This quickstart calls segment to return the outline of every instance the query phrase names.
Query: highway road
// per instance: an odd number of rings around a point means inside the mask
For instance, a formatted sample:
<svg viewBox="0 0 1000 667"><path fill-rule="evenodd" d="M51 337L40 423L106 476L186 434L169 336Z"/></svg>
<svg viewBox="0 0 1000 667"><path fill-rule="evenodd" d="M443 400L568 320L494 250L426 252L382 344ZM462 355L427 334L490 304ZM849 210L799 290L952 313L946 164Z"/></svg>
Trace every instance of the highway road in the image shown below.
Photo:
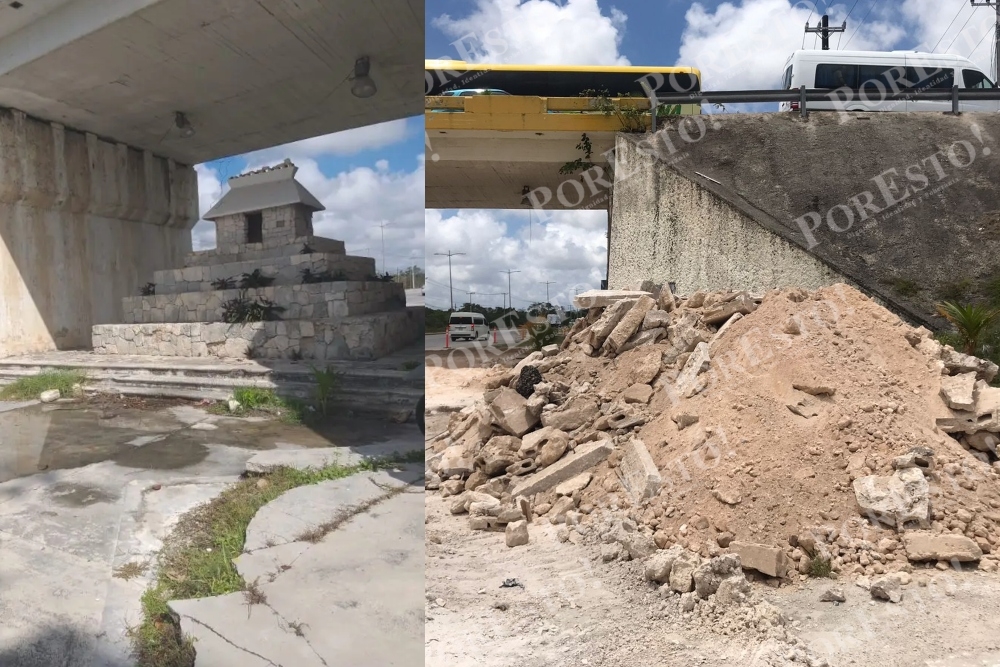
<svg viewBox="0 0 1000 667"><path fill-rule="evenodd" d="M445 334L430 334L425 336L425 350L429 351L445 349ZM460 348L493 347L493 335L491 333L487 341L451 341L449 348ZM497 343L505 343L509 346L513 345L518 339L515 331L504 329L499 331L497 338Z"/></svg>

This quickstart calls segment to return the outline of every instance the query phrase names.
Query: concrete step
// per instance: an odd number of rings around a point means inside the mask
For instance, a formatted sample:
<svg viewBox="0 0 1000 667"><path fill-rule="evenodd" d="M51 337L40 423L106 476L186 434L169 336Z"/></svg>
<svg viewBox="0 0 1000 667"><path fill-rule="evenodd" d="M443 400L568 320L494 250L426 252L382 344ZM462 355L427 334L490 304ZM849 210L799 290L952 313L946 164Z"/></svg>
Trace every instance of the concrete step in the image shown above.
<svg viewBox="0 0 1000 667"><path fill-rule="evenodd" d="M281 396L312 399L316 385L311 368L302 362L277 363L270 367L252 360L224 362L202 358L129 356L120 358L82 353L54 354L24 358L0 359L0 386L24 377L60 367L86 373L85 387L102 392L149 396L160 396L200 400L223 400L231 396L234 388L254 386L273 389ZM357 412L380 414L393 414L413 408L424 391L422 374L401 369L402 361L414 355L408 352L383 362L331 362L330 366L339 374L338 386L333 399L335 405Z"/></svg>
<svg viewBox="0 0 1000 667"><path fill-rule="evenodd" d="M155 294L171 294L216 290L211 281L222 279L235 279L237 286L243 274L259 269L265 276L274 278L274 285L300 284L304 268L316 273L327 271L333 274L343 272L348 280L357 281L364 280L376 274L375 260L371 258L324 252L311 253L232 262L158 271L154 272Z"/></svg>
<svg viewBox="0 0 1000 667"><path fill-rule="evenodd" d="M296 237L291 243L283 241L273 241L232 245L225 245L213 249L193 252L186 255L184 265L185 267L209 265L243 261L257 261L270 258L300 254L305 250L322 253L345 254L345 246L343 241L314 236Z"/></svg>

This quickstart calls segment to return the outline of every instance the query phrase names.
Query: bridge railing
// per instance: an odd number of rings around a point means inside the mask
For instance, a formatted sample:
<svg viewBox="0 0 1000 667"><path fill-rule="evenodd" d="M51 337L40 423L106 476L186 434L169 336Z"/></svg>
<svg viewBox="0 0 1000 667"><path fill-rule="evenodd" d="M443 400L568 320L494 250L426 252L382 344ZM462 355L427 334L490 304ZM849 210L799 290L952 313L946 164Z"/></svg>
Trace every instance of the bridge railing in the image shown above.
<svg viewBox="0 0 1000 667"><path fill-rule="evenodd" d="M609 113L611 109L620 109L633 108L648 111L651 107L651 99L644 97L597 98L589 97L546 97L502 95L460 96L425 96L425 111L469 112L487 108L491 111L508 111L507 107L522 107L522 101L528 99L538 102L537 108L540 113ZM684 104L690 106L701 105L686 98Z"/></svg>

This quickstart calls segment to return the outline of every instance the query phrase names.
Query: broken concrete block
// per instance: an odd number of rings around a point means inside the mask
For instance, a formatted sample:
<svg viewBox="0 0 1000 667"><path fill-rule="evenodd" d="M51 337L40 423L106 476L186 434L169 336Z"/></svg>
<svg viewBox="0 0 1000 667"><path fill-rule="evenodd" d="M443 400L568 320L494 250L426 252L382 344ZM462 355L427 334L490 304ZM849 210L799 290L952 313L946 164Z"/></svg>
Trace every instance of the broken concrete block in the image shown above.
<svg viewBox="0 0 1000 667"><path fill-rule="evenodd" d="M604 310L600 318L589 328L582 333L580 343L589 344L595 351L600 349L607 338L613 331L625 315L637 303L636 299L624 299L615 303Z"/></svg>
<svg viewBox="0 0 1000 667"><path fill-rule="evenodd" d="M699 420L699 416L686 413L680 413L672 416L671 418L676 424L679 431L698 422Z"/></svg>
<svg viewBox="0 0 1000 667"><path fill-rule="evenodd" d="M694 591L693 573L700 564L700 559L698 555L684 549L677 556L673 562L670 572L669 581L670 589L679 593L687 593Z"/></svg>
<svg viewBox="0 0 1000 667"><path fill-rule="evenodd" d="M561 408L543 412L541 416L542 426L555 428L567 432L574 431L595 418L599 413L599 406L596 398L586 394L578 394L566 402Z"/></svg>
<svg viewBox="0 0 1000 667"><path fill-rule="evenodd" d="M665 328L669 326L671 321L671 314L664 310L650 309L645 315L641 327L642 331L659 328Z"/></svg>
<svg viewBox="0 0 1000 667"><path fill-rule="evenodd" d="M547 490L579 474L588 470L607 458L614 448L609 438L605 438L595 442L578 445L574 452L564 457L557 462L518 484L511 489L511 496L530 496Z"/></svg>
<svg viewBox="0 0 1000 667"><path fill-rule="evenodd" d="M684 550L682 546L674 544L670 549L658 551L646 558L644 565L644 576L646 581L654 581L661 584L669 582L670 572L675 561Z"/></svg>
<svg viewBox="0 0 1000 667"><path fill-rule="evenodd" d="M975 372L978 378L990 383L994 378L1000 368L992 362L969 355L959 353L949 346L944 346L940 353L940 357L949 373L953 375L971 372Z"/></svg>
<svg viewBox="0 0 1000 667"><path fill-rule="evenodd" d="M529 544L529 538L527 520L521 520L506 524L505 533L505 541L507 546L511 548Z"/></svg>
<svg viewBox="0 0 1000 667"><path fill-rule="evenodd" d="M490 439L480 452L475 461L476 466L488 476L493 477L503 474L507 468L519 460L517 452L521 445L521 440L515 436L505 435L497 435Z"/></svg>
<svg viewBox="0 0 1000 667"><path fill-rule="evenodd" d="M729 546L730 550L738 555L743 567L747 569L752 569L772 577L784 577L787 567L787 561L783 549L766 545L732 541Z"/></svg>
<svg viewBox="0 0 1000 667"><path fill-rule="evenodd" d="M830 396L834 395L836 391L834 387L828 385L809 383L793 383L793 389L815 396L821 396L825 395Z"/></svg>
<svg viewBox="0 0 1000 667"><path fill-rule="evenodd" d="M474 469L474 462L472 457L468 455L464 446L460 445L453 445L444 450L439 461L438 472L442 477L451 477L457 475L462 477L466 477L472 473Z"/></svg>
<svg viewBox="0 0 1000 667"><path fill-rule="evenodd" d="M899 470L906 468L918 468L928 472L932 471L934 468L933 450L925 447L915 447L906 454L893 458L893 468Z"/></svg>
<svg viewBox="0 0 1000 667"><path fill-rule="evenodd" d="M638 332L634 335L622 346L618 350L618 354L646 345L651 345L656 343L666 336L666 328L657 328Z"/></svg>
<svg viewBox="0 0 1000 667"><path fill-rule="evenodd" d="M686 362L676 382L676 386L680 394L683 395L695 386L696 377L709 369L710 363L709 349L707 343L700 342L695 348L691 355Z"/></svg>
<svg viewBox="0 0 1000 667"><path fill-rule="evenodd" d="M539 420L538 416L532 414L528 408L526 399L514 390L504 386L498 395L490 405L495 423L508 433L515 436L520 437L529 431Z"/></svg>
<svg viewBox="0 0 1000 667"><path fill-rule="evenodd" d="M985 431L981 431L964 437L964 441L970 449L985 452L992 452L996 454L997 445L1000 444L1000 438L998 434Z"/></svg>
<svg viewBox="0 0 1000 667"><path fill-rule="evenodd" d="M915 562L924 561L947 561L972 562L979 561L982 557L982 551L975 541L963 535L957 534L934 534L927 531L907 531L902 534L903 545L908 559Z"/></svg>
<svg viewBox="0 0 1000 667"><path fill-rule="evenodd" d="M699 308L704 305L707 294L706 292L699 290L690 295L684 305L688 308Z"/></svg>
<svg viewBox="0 0 1000 667"><path fill-rule="evenodd" d="M920 528L929 528L929 487L922 471L918 468L905 468L888 477L872 476L861 477L854 480L853 487L860 510L874 522L880 521L901 529L911 522L916 522Z"/></svg>
<svg viewBox="0 0 1000 667"><path fill-rule="evenodd" d="M739 313L736 313L725 322L712 337L709 343L709 348L712 349L729 329L734 324L741 319L742 319L743 315Z"/></svg>
<svg viewBox="0 0 1000 667"><path fill-rule="evenodd" d="M559 346L555 344L551 344L542 347L541 351L544 356L547 357L555 356L559 351Z"/></svg>
<svg viewBox="0 0 1000 667"><path fill-rule="evenodd" d="M706 325L717 325L723 323L735 314L746 315L754 311L757 307L755 301L745 291L737 294L734 298L726 302L710 308L703 313L702 320Z"/></svg>
<svg viewBox="0 0 1000 667"><path fill-rule="evenodd" d="M888 575L873 580L871 584L870 591L873 598L884 600L894 603L900 602L902 598L902 592L901 583L898 577L894 575Z"/></svg>
<svg viewBox="0 0 1000 667"><path fill-rule="evenodd" d="M592 290L576 295L573 299L573 304L577 309L592 308L606 308L615 304L623 300L634 300L644 296L649 297L653 296L648 292L633 290Z"/></svg>
<svg viewBox="0 0 1000 667"><path fill-rule="evenodd" d="M823 602L835 602L842 603L846 601L846 596L842 587L831 587L824 592L819 599Z"/></svg>
<svg viewBox="0 0 1000 667"><path fill-rule="evenodd" d="M953 409L970 411L975 408L975 394L976 372L969 372L956 375L942 377L940 392L947 405Z"/></svg>
<svg viewBox="0 0 1000 667"><path fill-rule="evenodd" d="M554 492L560 496L571 496L578 491L581 491L587 487L591 481L593 476L590 472L584 472L556 486Z"/></svg>
<svg viewBox="0 0 1000 667"><path fill-rule="evenodd" d="M612 332L608 335L605 346L613 352L618 351L639 329L643 322L646 313L654 307L655 302L650 296L644 296L639 298L629 311L625 313Z"/></svg>
<svg viewBox="0 0 1000 667"><path fill-rule="evenodd" d="M622 458L616 469L623 486L636 504L644 499L654 497L658 492L662 483L662 478L644 443L636 437L622 447Z"/></svg>
<svg viewBox="0 0 1000 667"><path fill-rule="evenodd" d="M653 390L648 384L634 384L624 391L621 398L627 403L647 404L652 396Z"/></svg>
<svg viewBox="0 0 1000 667"><path fill-rule="evenodd" d="M692 576L695 588L695 592L699 598L705 599L717 593L724 581L732 579L743 583L743 593L749 592L749 587L742 570L740 558L734 554L726 554L711 559L699 565L694 571Z"/></svg>
<svg viewBox="0 0 1000 667"><path fill-rule="evenodd" d="M551 427L546 427L527 434L522 438L522 444L517 454L521 458L533 458L539 467L551 465L561 458L569 446L569 437L567 433Z"/></svg>

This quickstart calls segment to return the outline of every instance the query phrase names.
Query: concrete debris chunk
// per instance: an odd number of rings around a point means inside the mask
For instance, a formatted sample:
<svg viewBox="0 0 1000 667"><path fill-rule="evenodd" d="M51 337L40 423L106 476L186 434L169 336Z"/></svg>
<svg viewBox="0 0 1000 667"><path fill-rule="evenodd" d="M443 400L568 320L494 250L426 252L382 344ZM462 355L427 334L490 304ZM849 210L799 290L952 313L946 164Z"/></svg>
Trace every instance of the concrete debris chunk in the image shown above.
<svg viewBox="0 0 1000 667"><path fill-rule="evenodd" d="M669 583L670 589L678 593L685 593L694 591L694 581L693 576L701 561L699 556L685 549L680 552L674 560L671 567L669 578Z"/></svg>
<svg viewBox="0 0 1000 667"><path fill-rule="evenodd" d="M590 290L574 296L573 303L577 309L606 308L615 304L623 300L635 300L643 296L648 297L652 296L649 292L636 290Z"/></svg>
<svg viewBox="0 0 1000 667"><path fill-rule="evenodd" d="M854 480L853 487L858 505L862 514L874 521L901 528L912 522L916 523L920 528L929 528L929 485L922 471L917 468L905 468L888 477L872 476L860 477Z"/></svg>
<svg viewBox="0 0 1000 667"><path fill-rule="evenodd" d="M497 425L509 434L520 437L526 434L539 420L538 416L532 414L528 408L526 399L514 390L505 386L490 405L494 420Z"/></svg>
<svg viewBox="0 0 1000 667"><path fill-rule="evenodd" d="M577 492L585 489L591 482L593 475L589 472L584 472L556 486L554 492L560 496L572 496Z"/></svg>
<svg viewBox="0 0 1000 667"><path fill-rule="evenodd" d="M908 559L913 562L930 561L947 561L970 562L979 561L982 557L982 551L975 541L963 535L955 534L934 534L928 531L906 531L903 535L903 545Z"/></svg>
<svg viewBox="0 0 1000 667"><path fill-rule="evenodd" d="M946 370L952 375L974 372L978 378L987 383L992 382L1000 368L993 362L957 352L949 346L944 346L940 353L941 360L945 365Z"/></svg>
<svg viewBox="0 0 1000 667"><path fill-rule="evenodd" d="M665 328L656 328L637 332L623 345L618 350L618 354L646 345L652 345L658 342L668 334Z"/></svg>
<svg viewBox="0 0 1000 667"><path fill-rule="evenodd" d="M598 320L592 325L581 333L579 342L590 345L595 351L601 348L607 338L614 330L625 315L636 303L638 299L623 299L606 308Z"/></svg>
<svg viewBox="0 0 1000 667"><path fill-rule="evenodd" d="M52 389L41 392L39 396L39 400L43 403L49 403L54 402L60 398L61 396L60 390L56 389Z"/></svg>
<svg viewBox="0 0 1000 667"><path fill-rule="evenodd" d="M787 563L784 550L780 548L766 545L733 541L728 548L734 553L738 555L743 567L747 569L752 569L772 577L784 577L787 567Z"/></svg>
<svg viewBox="0 0 1000 667"><path fill-rule="evenodd" d="M839 587L833 587L826 589L819 599L823 602L829 602L842 603L846 601L846 596L843 588Z"/></svg>
<svg viewBox="0 0 1000 667"><path fill-rule="evenodd" d="M529 544L529 538L527 522L526 519L508 523L505 529L505 541L507 546L511 548Z"/></svg>
<svg viewBox="0 0 1000 667"><path fill-rule="evenodd" d="M689 357L676 381L676 386L679 393L683 396L694 387L697 376L708 370L710 363L709 349L707 343L700 342Z"/></svg>
<svg viewBox="0 0 1000 667"><path fill-rule="evenodd" d="M976 372L969 372L951 376L942 376L941 381L941 387L940 392L946 403L951 409L971 411L976 407L975 394Z"/></svg>
<svg viewBox="0 0 1000 667"><path fill-rule="evenodd" d="M662 478L645 444L637 438L632 438L622 449L622 458L616 470L623 486L636 503L648 498L654 497L658 492L662 484Z"/></svg>
<svg viewBox="0 0 1000 667"><path fill-rule="evenodd" d="M596 419L599 413L599 408L596 398L587 394L579 394L569 399L561 408L543 412L541 416L541 422L544 427L552 427L569 433Z"/></svg>
<svg viewBox="0 0 1000 667"><path fill-rule="evenodd" d="M653 329L669 327L671 320L671 313L664 310L653 309L645 313L641 328L643 331Z"/></svg>
<svg viewBox="0 0 1000 667"><path fill-rule="evenodd" d="M611 352L616 352L638 331L644 320L646 313L655 306L655 302L650 296L642 296L635 303L629 311L625 313L612 332L608 335L605 345Z"/></svg>
<svg viewBox="0 0 1000 667"><path fill-rule="evenodd" d="M535 459L537 466L544 467L556 462L561 458L568 448L569 444L569 435L562 431L551 427L546 427L527 434L522 439L522 443L517 456L522 459L530 458Z"/></svg>
<svg viewBox="0 0 1000 667"><path fill-rule="evenodd" d="M652 396L653 390L648 384L633 384L622 393L622 398L626 403L647 404Z"/></svg>
<svg viewBox="0 0 1000 667"><path fill-rule="evenodd" d="M702 321L708 325L717 325L723 323L735 314L746 315L756 310L757 305L747 292L741 292L732 299L726 302L707 309L702 316Z"/></svg>
<svg viewBox="0 0 1000 667"><path fill-rule="evenodd" d="M888 601L892 603L899 603L902 599L902 589L900 581L898 577L894 575L889 575L874 579L871 584L870 591L871 596L875 599Z"/></svg>
<svg viewBox="0 0 1000 667"><path fill-rule="evenodd" d="M610 439L602 440L577 446L575 451L512 488L511 493L512 497L529 496L548 490L556 485L592 468L608 457L614 449Z"/></svg>

